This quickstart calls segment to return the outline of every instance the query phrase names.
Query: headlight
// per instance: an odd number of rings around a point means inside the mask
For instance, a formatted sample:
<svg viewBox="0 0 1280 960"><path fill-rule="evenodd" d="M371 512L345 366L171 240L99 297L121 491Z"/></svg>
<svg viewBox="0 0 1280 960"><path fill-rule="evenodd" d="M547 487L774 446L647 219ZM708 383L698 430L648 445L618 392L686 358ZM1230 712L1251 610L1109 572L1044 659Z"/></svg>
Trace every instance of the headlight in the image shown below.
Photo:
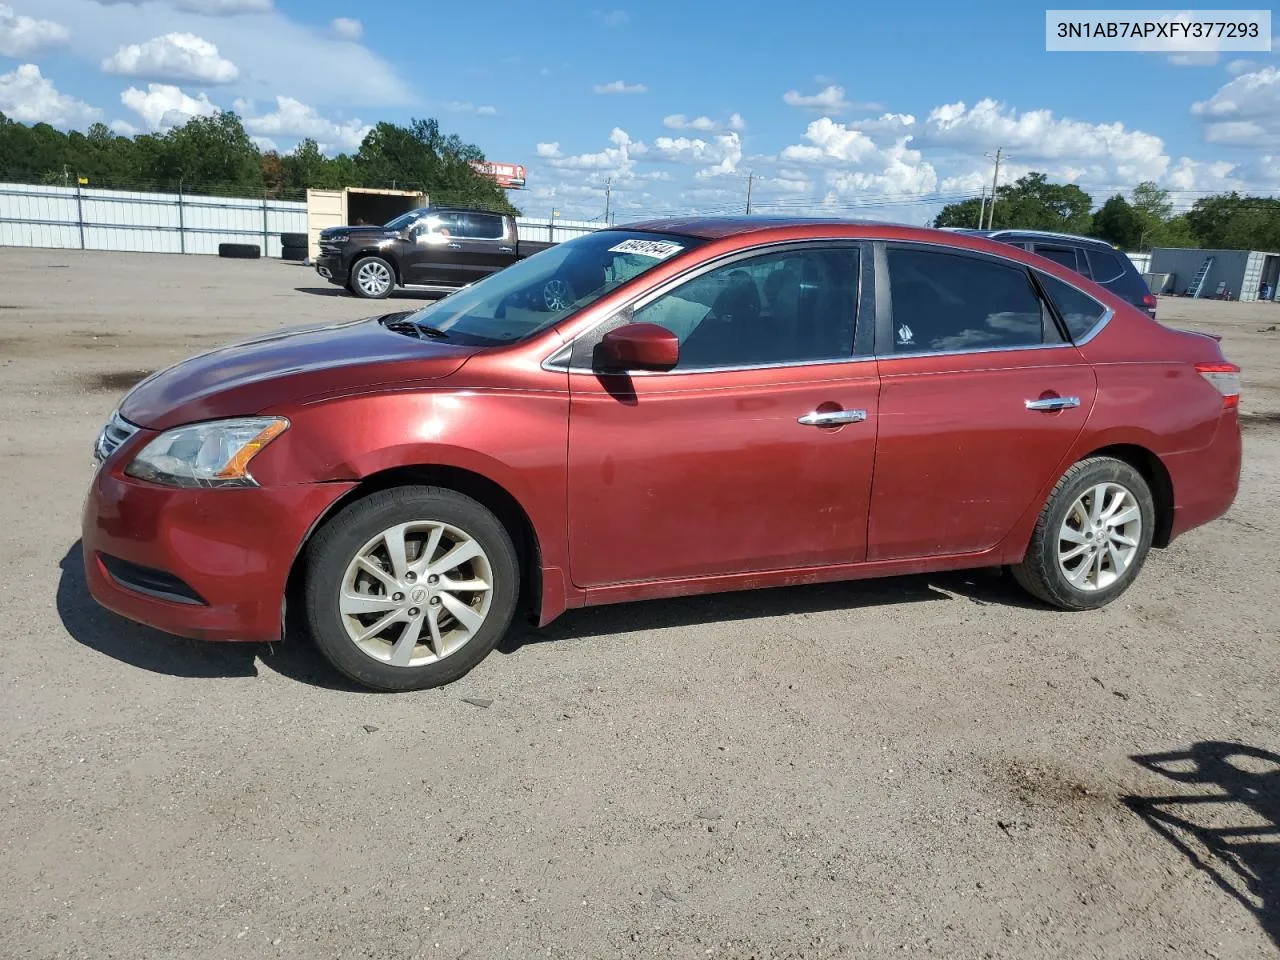
<svg viewBox="0 0 1280 960"><path fill-rule="evenodd" d="M251 417L199 423L168 430L148 443L125 470L128 475L156 483L181 487L249 487L258 485L247 469L252 458L272 440L288 428L288 420L276 417Z"/></svg>

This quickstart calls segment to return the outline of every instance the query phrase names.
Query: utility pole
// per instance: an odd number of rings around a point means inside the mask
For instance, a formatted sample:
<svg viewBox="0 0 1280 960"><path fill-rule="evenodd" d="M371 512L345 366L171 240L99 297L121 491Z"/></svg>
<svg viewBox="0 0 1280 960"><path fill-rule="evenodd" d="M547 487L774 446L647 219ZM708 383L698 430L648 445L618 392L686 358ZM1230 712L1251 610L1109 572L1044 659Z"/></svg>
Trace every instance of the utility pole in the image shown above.
<svg viewBox="0 0 1280 960"><path fill-rule="evenodd" d="M605 199L606 201L605 206L604 221L607 226L609 222L610 210L611 182L611 177L606 179Z"/></svg>
<svg viewBox="0 0 1280 960"><path fill-rule="evenodd" d="M746 209L745 211L748 216L751 212L751 202L753 182L753 172L749 170L746 204Z"/></svg>
<svg viewBox="0 0 1280 960"><path fill-rule="evenodd" d="M982 229L985 213L986 203L985 186L983 186L980 191L980 201L979 214L977 222L977 229Z"/></svg>
<svg viewBox="0 0 1280 960"><path fill-rule="evenodd" d="M1002 148L998 148L994 157L994 167L992 193L988 217L988 229L993 229L994 219L994 210L996 203L999 171L1002 155Z"/></svg>

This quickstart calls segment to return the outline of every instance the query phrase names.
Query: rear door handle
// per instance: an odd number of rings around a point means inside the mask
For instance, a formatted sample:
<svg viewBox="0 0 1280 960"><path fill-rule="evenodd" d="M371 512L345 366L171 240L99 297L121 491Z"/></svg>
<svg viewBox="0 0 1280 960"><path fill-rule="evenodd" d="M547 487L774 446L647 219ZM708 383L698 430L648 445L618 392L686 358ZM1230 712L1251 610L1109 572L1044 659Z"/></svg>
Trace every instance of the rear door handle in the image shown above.
<svg viewBox="0 0 1280 960"><path fill-rule="evenodd" d="M1034 400L1025 400L1026 410L1039 411L1051 411L1079 407L1081 402L1079 397L1068 396L1066 397L1050 397Z"/></svg>
<svg viewBox="0 0 1280 960"><path fill-rule="evenodd" d="M462 249L462 244L452 242L448 244L448 248L457 250Z"/></svg>
<svg viewBox="0 0 1280 960"><path fill-rule="evenodd" d="M814 426L835 426L865 421L867 417L867 410L831 410L829 411L815 411L798 418L798 424Z"/></svg>

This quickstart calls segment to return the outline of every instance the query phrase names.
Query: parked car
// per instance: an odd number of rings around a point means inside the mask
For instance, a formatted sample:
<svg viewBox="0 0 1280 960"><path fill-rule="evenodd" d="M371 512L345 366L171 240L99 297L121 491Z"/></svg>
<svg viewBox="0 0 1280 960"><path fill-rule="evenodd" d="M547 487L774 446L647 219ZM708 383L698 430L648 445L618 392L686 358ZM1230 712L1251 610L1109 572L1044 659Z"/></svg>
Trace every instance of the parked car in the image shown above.
<svg viewBox="0 0 1280 960"><path fill-rule="evenodd" d="M554 244L520 239L514 217L481 211L428 207L409 211L381 226L340 226L321 230L319 254L314 264L318 274L330 282L345 287L358 297L377 299L386 298L395 286L422 285L450 291L468 285Z"/></svg>
<svg viewBox="0 0 1280 960"><path fill-rule="evenodd" d="M1155 319L1158 301L1131 260L1122 252L1100 239L1055 232L1007 229L990 231L965 229L959 232L981 236L1024 249L1054 261L1091 279Z"/></svg>
<svg viewBox="0 0 1280 960"><path fill-rule="evenodd" d="M1239 368L1225 359L1215 338L1166 328L1083 275L1004 243L934 230L855 223L747 219L653 221L577 237L418 310L276 334L202 355L155 374L130 391L102 433L82 525L88 588L103 606L164 631L211 640L279 641L286 615L297 614L325 656L355 681L388 691L434 686L458 679L487 655L522 608L543 625L571 607L742 589L1006 564L1030 594L1052 606L1076 611L1109 604L1132 584L1150 550L1224 514L1236 495L1240 469Z"/></svg>

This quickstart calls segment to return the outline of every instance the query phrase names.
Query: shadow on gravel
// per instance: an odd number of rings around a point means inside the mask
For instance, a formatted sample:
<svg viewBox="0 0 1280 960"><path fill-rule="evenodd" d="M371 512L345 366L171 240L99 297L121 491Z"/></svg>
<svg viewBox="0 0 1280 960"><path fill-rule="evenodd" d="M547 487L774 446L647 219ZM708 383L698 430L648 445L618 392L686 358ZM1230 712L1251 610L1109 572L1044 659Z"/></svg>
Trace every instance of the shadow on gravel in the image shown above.
<svg viewBox="0 0 1280 960"><path fill-rule="evenodd" d="M61 573L56 594L56 605L61 621L74 641L121 662L157 673L186 678L228 678L257 676L259 663L291 679L328 689L365 692L334 671L304 637L292 637L278 644L204 642L175 637L129 621L102 608L90 597L85 579L80 542L76 540L60 562Z"/></svg>
<svg viewBox="0 0 1280 960"><path fill-rule="evenodd" d="M344 288L334 285L330 285L323 288L317 287L296 287L294 291L315 296L330 297L348 297L355 299L354 295ZM442 299L443 294L437 291L394 289L387 299L432 300Z"/></svg>
<svg viewBox="0 0 1280 960"><path fill-rule="evenodd" d="M1265 932L1280 947L1280 754L1236 743L1200 742L1185 751L1133 756L1135 763L1189 789L1180 795L1150 797L1128 796L1122 801L1178 851L1253 914Z"/></svg>
<svg viewBox="0 0 1280 960"><path fill-rule="evenodd" d="M571 610L539 631L530 627L513 629L496 649L505 654L515 654L522 646L565 639L603 636L640 630L691 626L772 617L795 616L891 604L937 601L967 602L979 605L1016 606L1054 613L1026 595L1011 579L996 568L953 572L683 597Z"/></svg>

